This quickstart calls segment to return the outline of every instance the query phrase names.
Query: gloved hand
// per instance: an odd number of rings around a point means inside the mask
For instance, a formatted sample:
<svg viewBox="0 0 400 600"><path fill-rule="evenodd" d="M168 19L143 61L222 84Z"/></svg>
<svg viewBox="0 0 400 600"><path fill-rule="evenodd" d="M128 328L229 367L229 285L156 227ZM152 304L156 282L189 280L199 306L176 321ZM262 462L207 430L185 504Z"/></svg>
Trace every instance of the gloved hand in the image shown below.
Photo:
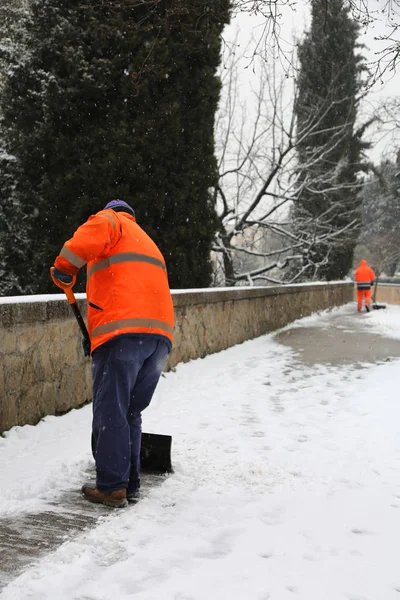
<svg viewBox="0 0 400 600"><path fill-rule="evenodd" d="M55 267L54 268L53 273L54 277L63 283L68 284L72 282L73 276L62 272Z"/></svg>
<svg viewBox="0 0 400 600"><path fill-rule="evenodd" d="M89 357L90 355L91 346L90 341L89 339L84 337L83 339L82 337L82 345L85 357Z"/></svg>

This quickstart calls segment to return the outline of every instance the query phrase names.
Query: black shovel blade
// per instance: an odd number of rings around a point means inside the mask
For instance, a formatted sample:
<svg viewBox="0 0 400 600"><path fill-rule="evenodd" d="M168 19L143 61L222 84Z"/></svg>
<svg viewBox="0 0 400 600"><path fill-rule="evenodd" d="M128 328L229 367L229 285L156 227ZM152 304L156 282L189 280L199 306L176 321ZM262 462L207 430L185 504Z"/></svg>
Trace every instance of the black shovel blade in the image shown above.
<svg viewBox="0 0 400 600"><path fill-rule="evenodd" d="M142 433L140 457L141 461L141 471L160 474L169 473L173 473L171 458L172 437L168 435L149 433ZM91 445L93 457L95 458L96 444L96 439L92 432Z"/></svg>
<svg viewBox="0 0 400 600"><path fill-rule="evenodd" d="M384 309L386 309L386 305L384 305L375 304L371 307L375 310Z"/></svg>
<svg viewBox="0 0 400 600"><path fill-rule="evenodd" d="M141 470L143 471L161 474L173 472L171 460L171 455L172 437L168 435L149 433L142 433L141 444Z"/></svg>

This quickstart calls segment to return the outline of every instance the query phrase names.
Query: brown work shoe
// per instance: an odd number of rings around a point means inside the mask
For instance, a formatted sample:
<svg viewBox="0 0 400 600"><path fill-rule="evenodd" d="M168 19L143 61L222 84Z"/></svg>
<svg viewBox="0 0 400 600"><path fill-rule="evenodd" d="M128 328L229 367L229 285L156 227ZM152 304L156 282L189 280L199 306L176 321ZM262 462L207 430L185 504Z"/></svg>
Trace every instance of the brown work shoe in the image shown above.
<svg viewBox="0 0 400 600"><path fill-rule="evenodd" d="M105 493L98 489L95 485L91 484L85 484L82 488L82 493L85 498L91 502L103 504L110 507L120 508L128 505L125 488L117 489L110 493Z"/></svg>

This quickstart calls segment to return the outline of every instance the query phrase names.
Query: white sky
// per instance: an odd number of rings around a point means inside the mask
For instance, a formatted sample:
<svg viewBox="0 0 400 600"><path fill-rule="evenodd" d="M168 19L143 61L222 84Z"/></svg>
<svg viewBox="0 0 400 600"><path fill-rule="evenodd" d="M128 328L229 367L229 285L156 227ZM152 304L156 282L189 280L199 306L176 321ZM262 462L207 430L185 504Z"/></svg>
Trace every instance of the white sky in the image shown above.
<svg viewBox="0 0 400 600"><path fill-rule="evenodd" d="M397 391L400 386L400 360L360 369L350 365L305 365L297 361L292 351L267 335L213 355L181 365L161 379L153 402L144 415L144 430L172 434L174 473L137 505L105 514L95 527L68 540L3 589L0 600L190 600L398 600L400 587L399 552L400 528L400 407ZM37 426L16 427L0 441L0 519L38 510L62 512L64 497L76 494L92 463L89 446L91 406L58 417L47 417ZM331 318L341 314L351 331L354 319L367 330L400 339L400 306L357 316L354 303L292 324L329 328ZM94 513L104 515L104 508L90 505Z"/></svg>
<svg viewBox="0 0 400 600"><path fill-rule="evenodd" d="M368 6L370 13L378 19L367 28L361 31L360 42L367 47L363 52L371 68L376 61L382 51L389 43L373 39L382 35L387 35L390 29L382 11L383 6L387 4L386 0L368 0ZM308 2L300 0L296 4L296 11L294 12L288 7L282 8L282 18L279 24L283 48L289 53L292 48L292 41L294 37L301 37L309 22L309 13ZM251 16L242 13L232 20L231 24L225 30L224 37L226 41L233 41L237 30L241 33L239 39L241 47L245 47L252 36L258 41L263 31L264 19L260 16ZM392 127L382 126L371 134L372 148L367 152L373 162L379 162L385 154L393 157L395 143L400 146L400 132ZM364 105L363 113L367 119L375 106L384 99L391 98L399 95L398 75L389 71L383 78L377 81ZM249 61L245 57L241 63L240 75L243 96L251 107L252 102L250 92L251 87L256 88L258 75L254 64L249 66ZM397 17L397 22L400 22L400 13Z"/></svg>

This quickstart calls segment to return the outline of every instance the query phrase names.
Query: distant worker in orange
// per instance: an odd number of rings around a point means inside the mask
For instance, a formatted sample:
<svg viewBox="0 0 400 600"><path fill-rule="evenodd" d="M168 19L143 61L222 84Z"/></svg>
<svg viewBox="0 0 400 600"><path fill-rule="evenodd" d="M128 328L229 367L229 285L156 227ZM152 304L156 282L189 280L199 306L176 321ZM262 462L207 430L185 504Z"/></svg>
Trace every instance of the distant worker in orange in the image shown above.
<svg viewBox="0 0 400 600"><path fill-rule="evenodd" d="M370 311L371 289L375 282L375 274L372 268L368 265L366 260L361 260L359 266L355 272L355 277L357 285L357 310L360 311L362 310L363 299L365 302L365 308L368 313Z"/></svg>

